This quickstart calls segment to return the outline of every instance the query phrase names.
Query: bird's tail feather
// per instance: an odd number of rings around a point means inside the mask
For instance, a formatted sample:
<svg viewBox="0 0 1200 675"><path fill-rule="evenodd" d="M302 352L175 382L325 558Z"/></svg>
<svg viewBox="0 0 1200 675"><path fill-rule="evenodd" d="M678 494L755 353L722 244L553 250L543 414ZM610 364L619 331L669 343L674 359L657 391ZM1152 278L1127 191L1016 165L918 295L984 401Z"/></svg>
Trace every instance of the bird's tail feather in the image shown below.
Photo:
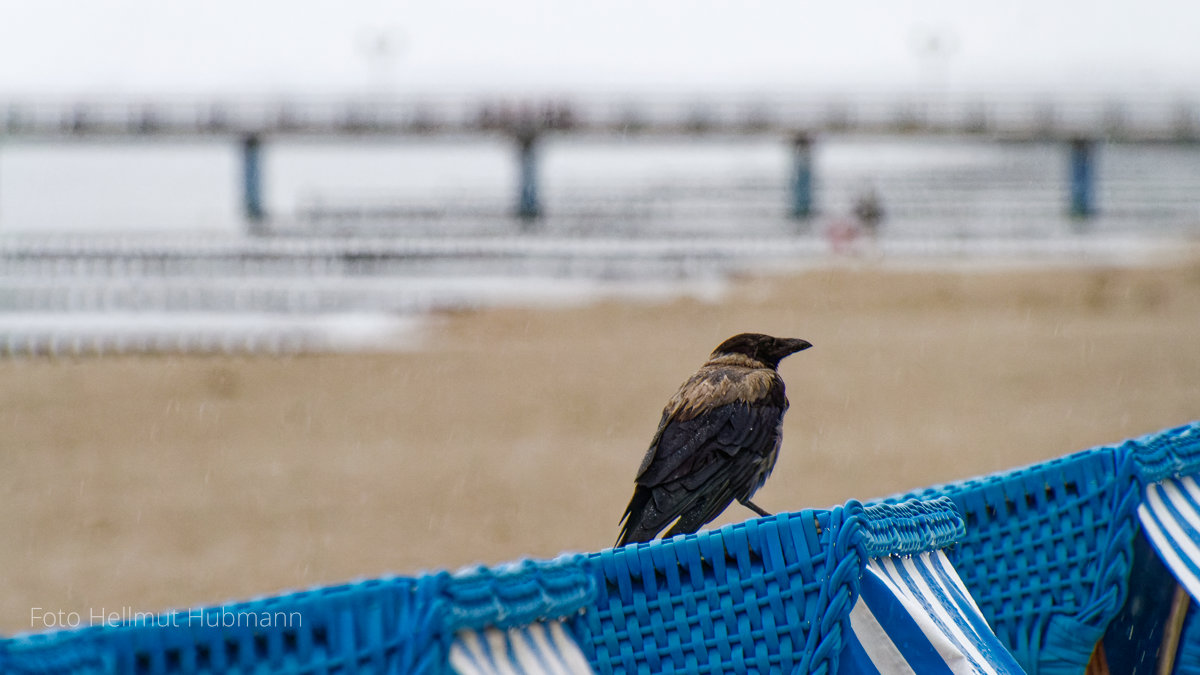
<svg viewBox="0 0 1200 675"><path fill-rule="evenodd" d="M649 541L657 534L657 530L650 530L644 527L645 510L651 500L652 494L650 489L637 485L630 502L621 521L621 529L615 546L620 547L628 544Z"/></svg>

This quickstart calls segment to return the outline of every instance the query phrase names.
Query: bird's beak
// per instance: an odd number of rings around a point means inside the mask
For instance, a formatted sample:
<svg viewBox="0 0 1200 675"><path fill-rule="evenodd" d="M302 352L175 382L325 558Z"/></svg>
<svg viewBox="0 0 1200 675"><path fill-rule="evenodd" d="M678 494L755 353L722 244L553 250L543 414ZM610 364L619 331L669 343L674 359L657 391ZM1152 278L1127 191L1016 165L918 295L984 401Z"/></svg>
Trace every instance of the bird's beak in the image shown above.
<svg viewBox="0 0 1200 675"><path fill-rule="evenodd" d="M785 347L787 351L785 352L788 354L796 353L812 347L812 344L806 340L795 338L789 338L781 340L781 346Z"/></svg>

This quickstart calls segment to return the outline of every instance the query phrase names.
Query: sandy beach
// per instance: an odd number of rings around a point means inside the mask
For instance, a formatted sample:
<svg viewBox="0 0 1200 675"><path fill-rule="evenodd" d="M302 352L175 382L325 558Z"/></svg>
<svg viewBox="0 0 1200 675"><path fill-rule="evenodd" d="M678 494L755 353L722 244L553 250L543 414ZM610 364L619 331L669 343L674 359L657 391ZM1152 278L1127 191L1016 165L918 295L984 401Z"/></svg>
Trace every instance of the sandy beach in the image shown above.
<svg viewBox="0 0 1200 675"><path fill-rule="evenodd" d="M853 262L734 280L716 300L611 301L554 309L494 309L435 317L417 351L383 354L335 354L290 357L140 356L0 360L0 633L43 629L31 612L141 611L209 604L359 578L596 549L612 545L637 466L668 397L722 339L744 330L807 338L816 346L781 365L791 402L779 467L755 502L778 512L864 499L1019 466L1200 418L1200 258L1148 264L942 267ZM753 514L735 505L714 526L748 518Z"/></svg>

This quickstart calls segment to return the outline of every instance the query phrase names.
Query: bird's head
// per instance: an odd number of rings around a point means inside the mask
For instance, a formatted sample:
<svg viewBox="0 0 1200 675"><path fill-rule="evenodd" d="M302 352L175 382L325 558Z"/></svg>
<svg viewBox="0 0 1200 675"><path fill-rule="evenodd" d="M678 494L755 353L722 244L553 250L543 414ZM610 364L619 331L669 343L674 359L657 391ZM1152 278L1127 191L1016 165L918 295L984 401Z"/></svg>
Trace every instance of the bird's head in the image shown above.
<svg viewBox="0 0 1200 675"><path fill-rule="evenodd" d="M776 368L782 359L794 353L810 348L812 344L805 340L796 338L779 338L757 333L743 333L732 337L726 340L714 350L713 356L728 354L740 354L760 362L771 368Z"/></svg>

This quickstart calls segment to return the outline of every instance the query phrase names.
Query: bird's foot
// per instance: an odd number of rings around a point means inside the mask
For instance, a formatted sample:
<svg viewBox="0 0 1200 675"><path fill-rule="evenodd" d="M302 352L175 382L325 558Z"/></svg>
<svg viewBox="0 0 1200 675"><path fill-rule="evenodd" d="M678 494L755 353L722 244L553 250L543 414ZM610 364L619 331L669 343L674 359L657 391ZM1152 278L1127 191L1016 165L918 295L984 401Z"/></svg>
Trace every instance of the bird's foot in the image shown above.
<svg viewBox="0 0 1200 675"><path fill-rule="evenodd" d="M769 517L773 515L755 504L748 499L739 499L738 502L755 512L762 517Z"/></svg>

